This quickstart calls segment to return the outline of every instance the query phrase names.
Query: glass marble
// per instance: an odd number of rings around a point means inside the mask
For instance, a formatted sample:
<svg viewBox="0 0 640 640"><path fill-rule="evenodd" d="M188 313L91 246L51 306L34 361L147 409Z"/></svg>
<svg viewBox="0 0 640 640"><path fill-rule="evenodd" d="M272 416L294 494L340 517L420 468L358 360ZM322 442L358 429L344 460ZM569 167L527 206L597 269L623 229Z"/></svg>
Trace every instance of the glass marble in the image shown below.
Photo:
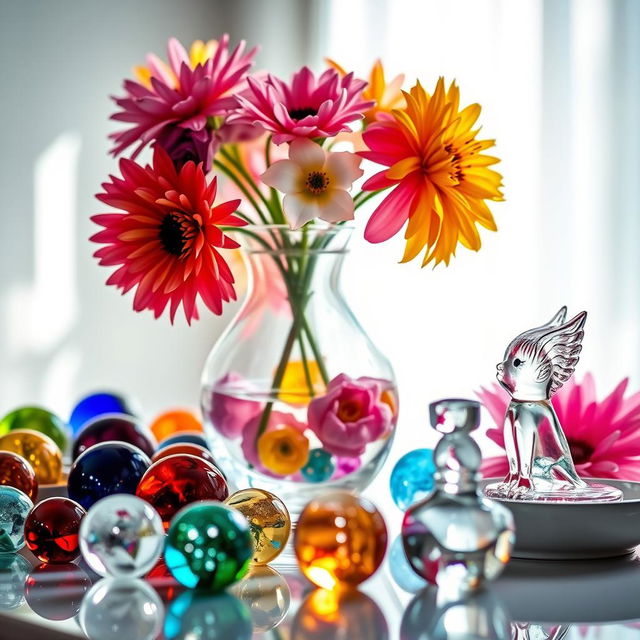
<svg viewBox="0 0 640 640"><path fill-rule="evenodd" d="M74 407L69 420L69 424L74 434L79 432L84 425L90 420L98 416L106 414L126 414L136 417L137 411L132 407L133 403L128 399L120 394L108 392L96 392L83 397Z"/></svg>
<svg viewBox="0 0 640 640"><path fill-rule="evenodd" d="M174 409L160 414L153 420L150 426L150 430L159 443L160 442L180 432L203 432L202 422L196 417L192 411L184 409Z"/></svg>
<svg viewBox="0 0 640 640"><path fill-rule="evenodd" d="M13 452L25 459L30 464L34 471L39 485L54 484L59 482L62 472L62 454L57 445L47 435L34 431L25 429L12 431L5 435L0 437L0 450Z"/></svg>
<svg viewBox="0 0 640 640"><path fill-rule="evenodd" d="M213 456L210 451L198 445L190 443L176 443L157 450L153 455L151 459L152 463L172 455L182 454L193 455L202 459L212 464L222 473L222 471L215 461Z"/></svg>
<svg viewBox="0 0 640 640"><path fill-rule="evenodd" d="M409 563L406 557L401 536L397 536L389 547L389 555L388 566L393 580L405 591L412 593L416 593L423 588L428 585L427 581L416 574Z"/></svg>
<svg viewBox="0 0 640 640"><path fill-rule="evenodd" d="M79 455L93 445L108 441L126 442L137 447L148 456L152 456L157 444L152 434L138 423L136 418L123 414L109 414L96 417L88 422L77 435L72 448L72 459L76 459Z"/></svg>
<svg viewBox="0 0 640 640"><path fill-rule="evenodd" d="M24 527L27 516L33 507L33 503L29 497L21 491L13 487L5 486L0 486L0 553L11 553L20 550L25 544L24 531Z"/></svg>
<svg viewBox="0 0 640 640"><path fill-rule="evenodd" d="M173 520L166 539L165 556L166 565L178 582L190 588L202 588L214 591L219 591L237 581L247 573L253 552L253 542L249 527L244 517L236 510L219 503L211 501L204 501L186 506Z"/></svg>
<svg viewBox="0 0 640 640"><path fill-rule="evenodd" d="M20 606L24 603L25 582L32 568L30 563L21 554L4 554L0 553L0 610L4 611L14 609Z"/></svg>
<svg viewBox="0 0 640 640"><path fill-rule="evenodd" d="M146 575L144 579L154 587L161 597L163 602L167 603L171 601L186 588L176 580L171 573L166 565L164 558L161 557Z"/></svg>
<svg viewBox="0 0 640 640"><path fill-rule="evenodd" d="M159 450L171 445L179 443L188 443L195 444L206 449L209 449L208 444L203 434L196 432L180 432L162 441L158 446Z"/></svg>
<svg viewBox="0 0 640 640"><path fill-rule="evenodd" d="M38 488L38 481L32 466L22 457L15 453L7 451L0 451L0 485L5 485L14 487L24 492L33 502L37 498Z"/></svg>
<svg viewBox="0 0 640 640"><path fill-rule="evenodd" d="M299 516L294 538L294 546L299 565L305 576L317 586L328 589L340 586L354 587L373 575L383 561L387 544L387 529L383 518L374 505L365 499L346 492L330 492L310 501Z"/></svg>
<svg viewBox="0 0 640 640"><path fill-rule="evenodd" d="M250 640L253 636L252 621L246 606L236 597L227 593L207 594L197 591L187 591L174 600L170 605L164 623L164 636L166 640Z"/></svg>
<svg viewBox="0 0 640 640"><path fill-rule="evenodd" d="M50 497L38 503L29 514L25 523L25 537L26 545L35 556L44 563L69 563L80 555L78 536L81 522L86 512L80 505L70 499L62 497Z"/></svg>
<svg viewBox="0 0 640 640"><path fill-rule="evenodd" d="M395 504L403 511L419 500L424 498L431 493L435 485L434 480L434 474L436 470L433 458L433 450L421 448L409 452L401 457L395 465L390 475L390 491Z"/></svg>
<svg viewBox="0 0 640 640"><path fill-rule="evenodd" d="M73 464L69 472L67 488L69 497L88 510L100 499L113 494L135 494L137 486L150 465L149 459L141 450L134 446L123 442L106 442L92 447L79 456Z"/></svg>
<svg viewBox="0 0 640 640"><path fill-rule="evenodd" d="M310 450L307 464L301 468L301 473L305 480L309 482L322 482L328 480L332 475L336 467L336 462L334 457L327 451L321 448Z"/></svg>
<svg viewBox="0 0 640 640"><path fill-rule="evenodd" d="M175 514L183 507L193 502L201 500L213 500L224 501L229 495L228 486L222 474L209 463L202 459L189 455L181 454L164 458L152 464L142 478L136 491L136 495L150 503L159 513L166 531Z"/></svg>
<svg viewBox="0 0 640 640"><path fill-rule="evenodd" d="M12 431L26 429L44 434L53 440L61 451L65 451L69 441L69 430L66 424L57 416L48 410L38 407L23 407L15 410L4 416L0 422L0 435L4 435Z"/></svg>
<svg viewBox="0 0 640 640"><path fill-rule="evenodd" d="M164 615L164 606L156 591L147 583L141 580L128 578L105 578L96 582L84 598L81 605L78 620L81 629L88 638L99 640L155 640L161 632Z"/></svg>
<svg viewBox="0 0 640 640"><path fill-rule="evenodd" d="M81 603L84 595L91 587L91 580L85 571L73 563L52 565L43 563L31 570L25 581L25 598L30 608L41 617L51 620L64 620L72 618L79 612Z"/></svg>
<svg viewBox="0 0 640 640"><path fill-rule="evenodd" d="M164 529L159 515L147 502L135 496L119 494L109 496L99 501L92 507L80 526L80 546L83 558L94 571L101 576L126 577L141 577L151 570L161 555L164 543Z"/></svg>
<svg viewBox="0 0 640 640"><path fill-rule="evenodd" d="M258 565L266 564L274 560L283 550L286 545L290 535L291 523L289 512L283 502L274 494L262 489L249 488L238 491L225 500L225 504L238 510L245 518L249 525L254 544L252 563Z"/></svg>

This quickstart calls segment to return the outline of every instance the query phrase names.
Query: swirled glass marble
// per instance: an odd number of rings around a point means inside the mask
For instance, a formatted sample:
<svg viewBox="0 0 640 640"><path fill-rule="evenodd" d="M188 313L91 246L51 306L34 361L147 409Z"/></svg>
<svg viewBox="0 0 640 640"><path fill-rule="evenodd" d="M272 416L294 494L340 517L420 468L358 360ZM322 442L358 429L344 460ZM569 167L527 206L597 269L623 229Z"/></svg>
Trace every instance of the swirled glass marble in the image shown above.
<svg viewBox="0 0 640 640"><path fill-rule="evenodd" d="M42 433L52 439L61 451L65 451L69 441L69 431L67 425L57 416L48 410L38 407L23 407L15 410L4 416L0 422L0 435L4 435L12 431L26 429Z"/></svg>
<svg viewBox="0 0 640 640"><path fill-rule="evenodd" d="M424 498L435 488L434 475L436 469L433 458L433 450L421 448L409 452L401 457L394 466L390 478L390 488L392 497L396 505L403 511L419 500Z"/></svg>
<svg viewBox="0 0 640 640"><path fill-rule="evenodd" d="M0 451L0 485L5 485L14 487L24 492L34 502L38 492L38 482L34 471L30 464L22 457L15 453L8 451Z"/></svg>
<svg viewBox="0 0 640 640"><path fill-rule="evenodd" d="M26 430L13 430L0 438L0 450L13 452L26 460L34 470L39 485L54 484L59 482L62 472L62 454L57 445L47 435L34 431Z"/></svg>
<svg viewBox="0 0 640 640"><path fill-rule="evenodd" d="M383 560L387 544L387 529L381 514L368 500L345 492L331 492L310 501L302 512L298 521L294 539L295 552L302 572L311 582L323 588L330 589L340 585L355 587L368 578L377 570Z"/></svg>
<svg viewBox="0 0 640 640"><path fill-rule="evenodd" d="M124 414L135 416L137 412L132 405L134 405L130 400L119 394L108 392L96 392L83 397L78 402L72 411L69 422L73 432L77 434L87 422L98 416L108 414Z"/></svg>
<svg viewBox="0 0 640 640"><path fill-rule="evenodd" d="M50 497L38 503L29 514L25 523L25 538L27 546L37 558L46 563L69 563L80 555L78 536L81 522L86 513L82 507L71 499L60 497Z"/></svg>
<svg viewBox="0 0 640 640"><path fill-rule="evenodd" d="M163 412L154 419L150 426L150 430L158 441L160 442L178 433L185 432L203 432L201 421L190 410L180 409L175 409L169 411Z"/></svg>
<svg viewBox="0 0 640 640"><path fill-rule="evenodd" d="M33 507L33 503L28 496L21 491L9 486L0 486L0 553L10 553L18 551L25 545L24 530L25 521L30 511Z"/></svg>
<svg viewBox="0 0 640 640"><path fill-rule="evenodd" d="M73 563L52 565L46 563L42 563L30 571L25 582L25 598L30 608L41 617L51 620L64 620L72 618L79 612L81 603L84 595L91 587L91 580L85 571Z"/></svg>
<svg viewBox="0 0 640 640"><path fill-rule="evenodd" d="M167 566L177 581L190 588L203 588L213 591L220 591L245 575L248 569L253 552L253 544L249 527L244 517L236 510L219 503L210 501L203 501L188 506L175 516L171 524L166 541L165 560Z"/></svg>
<svg viewBox="0 0 640 640"><path fill-rule="evenodd" d="M254 551L252 559L252 563L257 565L266 564L274 560L283 550L289 538L291 526L291 522L288 510L282 501L275 495L265 490L251 488L238 491L225 500L225 504L238 510L246 519L249 525L254 543Z"/></svg>

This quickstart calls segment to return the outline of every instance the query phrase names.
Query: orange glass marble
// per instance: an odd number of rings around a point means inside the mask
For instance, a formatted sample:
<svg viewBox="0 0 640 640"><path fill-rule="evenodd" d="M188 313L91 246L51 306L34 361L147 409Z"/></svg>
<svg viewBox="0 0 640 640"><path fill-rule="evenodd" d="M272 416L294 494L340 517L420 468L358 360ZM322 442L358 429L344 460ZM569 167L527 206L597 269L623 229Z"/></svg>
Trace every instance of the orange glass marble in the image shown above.
<svg viewBox="0 0 640 640"><path fill-rule="evenodd" d="M295 533L294 546L299 565L304 575L313 583L321 588L332 589L339 587L355 587L375 573L384 559L387 543L387 529L383 518L374 505L365 499L346 492L333 492L322 495L308 503L300 515Z"/></svg>
<svg viewBox="0 0 640 640"><path fill-rule="evenodd" d="M62 455L60 450L51 438L41 433L25 429L18 429L8 433L0 438L0 450L12 452L22 457L30 464L34 471L39 485L59 483L62 471Z"/></svg>
<svg viewBox="0 0 640 640"><path fill-rule="evenodd" d="M203 430L201 423L191 411L183 409L175 409L161 413L156 417L150 426L150 430L156 438L159 443L173 435L180 432L202 432Z"/></svg>
<svg viewBox="0 0 640 640"><path fill-rule="evenodd" d="M22 491L35 503L38 491L38 481L34 471L30 464L22 457L15 453L7 451L0 451L0 485L5 485L14 487Z"/></svg>

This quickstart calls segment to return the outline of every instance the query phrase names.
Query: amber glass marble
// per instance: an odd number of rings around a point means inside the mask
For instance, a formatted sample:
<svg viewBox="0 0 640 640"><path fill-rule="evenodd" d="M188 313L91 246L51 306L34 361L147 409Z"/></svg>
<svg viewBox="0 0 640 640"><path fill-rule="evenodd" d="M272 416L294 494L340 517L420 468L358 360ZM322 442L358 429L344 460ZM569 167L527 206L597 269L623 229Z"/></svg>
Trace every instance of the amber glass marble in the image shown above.
<svg viewBox="0 0 640 640"><path fill-rule="evenodd" d="M383 518L374 505L365 499L346 492L331 492L310 501L302 512L298 521L294 541L295 551L301 570L308 579L318 586L327 589L339 587L354 587L373 575L383 561L387 543L387 529Z"/></svg>
<svg viewBox="0 0 640 640"><path fill-rule="evenodd" d="M176 409L164 412L157 416L150 425L150 429L158 442L160 442L174 435L179 432L203 432L202 423L198 419L191 411L183 409Z"/></svg>
<svg viewBox="0 0 640 640"><path fill-rule="evenodd" d="M15 453L7 451L0 451L0 485L5 485L14 487L22 491L27 495L35 502L38 490L38 482L34 471L30 464L22 457Z"/></svg>
<svg viewBox="0 0 640 640"><path fill-rule="evenodd" d="M0 450L16 453L27 461L33 469L40 485L59 483L62 471L62 454L56 444L47 436L38 432L24 429L11 431L0 438Z"/></svg>
<svg viewBox="0 0 640 640"><path fill-rule="evenodd" d="M254 542L254 553L252 559L252 564L261 565L273 561L283 550L289 538L291 526L290 515L284 503L275 495L265 490L253 488L238 491L228 498L225 503L241 512L248 522Z"/></svg>

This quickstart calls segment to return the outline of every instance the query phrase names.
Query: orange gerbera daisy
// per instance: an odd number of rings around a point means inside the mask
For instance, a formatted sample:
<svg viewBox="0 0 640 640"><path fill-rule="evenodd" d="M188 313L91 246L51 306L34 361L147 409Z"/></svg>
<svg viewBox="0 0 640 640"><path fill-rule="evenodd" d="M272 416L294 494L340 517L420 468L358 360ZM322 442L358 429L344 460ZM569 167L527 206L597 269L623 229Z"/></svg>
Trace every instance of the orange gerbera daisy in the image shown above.
<svg viewBox="0 0 640 640"><path fill-rule="evenodd" d="M477 251L482 245L476 224L495 231L496 225L485 200L502 201L501 175L489 167L500 160L481 152L495 145L495 140L476 140L479 129L472 129L480 113L481 107L475 103L459 111L459 90L454 81L445 91L444 78L439 78L433 95L429 95L418 82L405 96L407 107L392 112L393 117L374 123L364 132L363 137L369 151L360 152L361 156L387 167L365 182L362 189L370 191L394 187L373 213L365 229L365 238L374 243L385 241L397 233L408 222L405 234L406 246L402 262L412 260L425 248L423 267L430 262L448 264L459 242L465 247Z"/></svg>

